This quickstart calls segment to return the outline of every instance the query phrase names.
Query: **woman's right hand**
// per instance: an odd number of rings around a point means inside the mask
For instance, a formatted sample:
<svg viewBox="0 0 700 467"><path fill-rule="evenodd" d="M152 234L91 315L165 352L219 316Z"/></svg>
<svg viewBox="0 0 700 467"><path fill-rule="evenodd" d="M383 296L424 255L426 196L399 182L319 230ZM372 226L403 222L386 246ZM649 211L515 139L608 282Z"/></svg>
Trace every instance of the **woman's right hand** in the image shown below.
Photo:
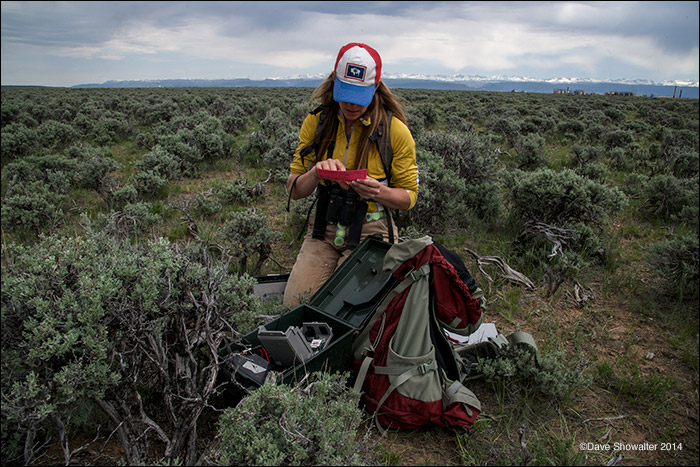
<svg viewBox="0 0 700 467"><path fill-rule="evenodd" d="M343 163L336 159L327 159L320 161L315 164L313 170L314 170L314 174L318 179L318 175L315 169L319 168L323 170L340 171L345 171L346 169L343 164Z"/></svg>
<svg viewBox="0 0 700 467"><path fill-rule="evenodd" d="M321 179L318 175L317 169L322 169L336 171L345 171L346 169L340 161L334 159L318 161L308 172L298 175L291 174L288 180L287 184L292 199L297 199L304 198L312 194L318 185ZM338 182L343 189L349 189L349 185L344 182Z"/></svg>
<svg viewBox="0 0 700 467"><path fill-rule="evenodd" d="M317 169L327 170L334 171L345 171L347 170L341 161L334 159L326 159L316 163L312 170L317 180L320 181L321 178L318 176ZM349 189L349 185L345 182L338 182L341 187L346 190Z"/></svg>

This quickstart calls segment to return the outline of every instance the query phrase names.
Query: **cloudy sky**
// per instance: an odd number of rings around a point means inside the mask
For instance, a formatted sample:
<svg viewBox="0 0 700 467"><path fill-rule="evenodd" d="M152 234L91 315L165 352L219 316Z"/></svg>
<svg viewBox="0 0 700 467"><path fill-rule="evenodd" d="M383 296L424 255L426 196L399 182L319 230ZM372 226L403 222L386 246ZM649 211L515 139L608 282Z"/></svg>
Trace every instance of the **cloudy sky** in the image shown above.
<svg viewBox="0 0 700 467"><path fill-rule="evenodd" d="M381 52L385 74L524 76L544 79L562 77L609 79L647 79L653 81L699 81L698 2L586 2L495 2L327 2L149 2L83 2L1 1L1 85L29 84L34 85L67 86L111 80L199 78L207 79L280 77L331 72L338 49L347 42L365 42Z"/></svg>

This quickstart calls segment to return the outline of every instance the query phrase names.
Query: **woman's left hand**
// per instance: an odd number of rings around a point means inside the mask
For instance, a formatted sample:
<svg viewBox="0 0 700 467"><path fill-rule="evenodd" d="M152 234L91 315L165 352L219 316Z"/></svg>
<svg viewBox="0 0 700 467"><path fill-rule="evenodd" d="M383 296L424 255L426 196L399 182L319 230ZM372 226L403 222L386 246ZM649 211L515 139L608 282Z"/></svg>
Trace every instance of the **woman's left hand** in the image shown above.
<svg viewBox="0 0 700 467"><path fill-rule="evenodd" d="M349 183L350 187L364 200L373 200L379 196L381 189L382 185L375 179L370 177L366 177L365 179L359 179L355 181Z"/></svg>
<svg viewBox="0 0 700 467"><path fill-rule="evenodd" d="M387 186L372 178L369 177L348 183L360 197L365 200L381 204L385 207L392 209L406 210L410 208L411 200L407 190L400 188L395 188Z"/></svg>

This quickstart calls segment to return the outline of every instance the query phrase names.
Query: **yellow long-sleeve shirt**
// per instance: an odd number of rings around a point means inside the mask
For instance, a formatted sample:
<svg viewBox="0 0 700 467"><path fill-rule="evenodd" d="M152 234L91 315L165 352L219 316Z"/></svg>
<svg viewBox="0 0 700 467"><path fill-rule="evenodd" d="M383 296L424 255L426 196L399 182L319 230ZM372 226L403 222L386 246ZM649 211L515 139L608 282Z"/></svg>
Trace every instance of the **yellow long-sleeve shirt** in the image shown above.
<svg viewBox="0 0 700 467"><path fill-rule="evenodd" d="M392 176L389 186L393 188L404 188L408 193L411 200L409 210L413 207L417 201L418 181L418 172L416 160L415 142L408 128L401 120L392 116L390 135L393 153L392 168ZM370 124L369 120L359 120L354 126L349 141L345 135L344 120L340 112L336 117L339 121L333 154L333 158L341 161L347 169L354 169L356 165L357 152L362 126ZM303 174L312 167L312 156L306 157L302 164L301 151L305 148L313 144L316 128L320 117L320 113L308 115L302 124L299 137L299 143L290 166L290 174ZM379 152L375 144L370 146L367 168L369 177L382 181L386 176ZM375 203L368 203L368 212L378 211Z"/></svg>

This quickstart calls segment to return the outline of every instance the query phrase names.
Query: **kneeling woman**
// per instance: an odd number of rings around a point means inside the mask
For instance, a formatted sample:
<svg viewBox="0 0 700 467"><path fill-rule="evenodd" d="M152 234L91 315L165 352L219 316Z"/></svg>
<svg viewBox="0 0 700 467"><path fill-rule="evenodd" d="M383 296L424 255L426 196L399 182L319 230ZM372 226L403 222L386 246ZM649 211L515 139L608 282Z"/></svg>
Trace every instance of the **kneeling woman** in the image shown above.
<svg viewBox="0 0 700 467"><path fill-rule="evenodd" d="M381 58L373 48L361 43L350 43L341 48L337 57L334 72L312 93L311 100L321 100L322 108L307 116L300 129L300 140L291 165L288 189L292 199L305 198L318 189L318 205L286 286L284 304L294 306L303 298L316 292L352 251L357 244L368 235L381 234L386 241L396 242L398 233L388 209L409 210L417 201L418 177L414 140L407 126L402 105L381 80ZM367 177L348 181L333 181L335 174L319 176L319 170L334 172L367 169ZM392 158L389 166L385 167L377 145L382 143L380 133L388 132Z"/></svg>

